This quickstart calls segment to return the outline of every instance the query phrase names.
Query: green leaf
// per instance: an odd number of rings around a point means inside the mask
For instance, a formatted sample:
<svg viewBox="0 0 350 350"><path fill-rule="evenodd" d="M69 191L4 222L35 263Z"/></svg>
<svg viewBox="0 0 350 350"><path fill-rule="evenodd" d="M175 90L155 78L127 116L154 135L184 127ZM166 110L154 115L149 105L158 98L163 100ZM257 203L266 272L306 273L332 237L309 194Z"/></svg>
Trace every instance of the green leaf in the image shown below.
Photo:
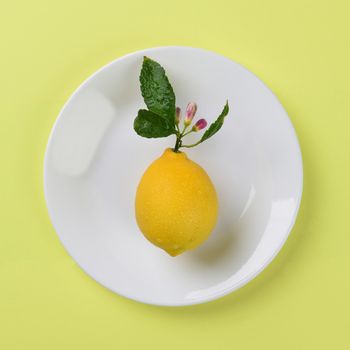
<svg viewBox="0 0 350 350"><path fill-rule="evenodd" d="M158 63L148 57L144 57L142 68L140 76L141 90L145 103L150 111L167 119L171 123L175 126L175 95L172 87L166 75L163 67Z"/></svg>
<svg viewBox="0 0 350 350"><path fill-rule="evenodd" d="M134 129L138 135L148 138L155 138L166 137L172 134L175 134L176 132L174 125L170 123L167 119L152 112L147 110L142 109L138 111L138 115L134 121Z"/></svg>
<svg viewBox="0 0 350 350"><path fill-rule="evenodd" d="M212 123L208 129L205 132L200 140L200 144L201 143L211 137L219 131L222 126L224 122L224 120L227 115L229 111L229 107L228 102L227 100L226 103L221 113L214 123Z"/></svg>

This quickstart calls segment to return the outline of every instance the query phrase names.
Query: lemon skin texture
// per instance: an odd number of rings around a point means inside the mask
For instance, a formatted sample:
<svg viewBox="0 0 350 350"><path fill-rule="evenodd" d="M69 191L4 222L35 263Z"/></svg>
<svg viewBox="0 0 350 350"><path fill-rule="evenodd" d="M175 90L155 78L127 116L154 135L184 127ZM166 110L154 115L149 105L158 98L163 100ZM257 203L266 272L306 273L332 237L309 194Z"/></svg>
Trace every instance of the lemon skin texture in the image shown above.
<svg viewBox="0 0 350 350"><path fill-rule="evenodd" d="M150 165L143 175L137 188L135 204L136 221L144 236L153 244L163 249L172 256L176 256L188 250L194 249L206 240L212 231L217 221L218 213L218 203L216 191L209 177L203 168L188 158L184 152L175 153L172 149L166 149L164 153Z"/></svg>

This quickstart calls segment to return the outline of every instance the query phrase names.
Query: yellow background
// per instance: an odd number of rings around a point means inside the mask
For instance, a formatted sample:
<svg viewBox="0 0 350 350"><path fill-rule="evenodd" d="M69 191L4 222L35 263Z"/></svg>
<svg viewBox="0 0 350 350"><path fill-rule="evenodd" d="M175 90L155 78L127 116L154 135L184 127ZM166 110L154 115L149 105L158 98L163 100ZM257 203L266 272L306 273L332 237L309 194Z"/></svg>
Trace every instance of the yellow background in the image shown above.
<svg viewBox="0 0 350 350"><path fill-rule="evenodd" d="M350 280L350 231L349 227L350 167L350 99L349 0L307 0L171 1L105 1L46 1L2 1L0 11L0 329L0 349L168 349L350 349ZM262 78L278 96L292 119L300 139L304 162L305 182L302 204L295 228L282 251L274 261L259 277L237 292L208 304L182 308L165 308L148 306L124 299L101 287L80 270L61 245L48 218L43 195L42 172L44 151L50 130L63 104L81 82L101 66L122 55L140 49L163 45L187 45L214 50L239 62Z"/></svg>

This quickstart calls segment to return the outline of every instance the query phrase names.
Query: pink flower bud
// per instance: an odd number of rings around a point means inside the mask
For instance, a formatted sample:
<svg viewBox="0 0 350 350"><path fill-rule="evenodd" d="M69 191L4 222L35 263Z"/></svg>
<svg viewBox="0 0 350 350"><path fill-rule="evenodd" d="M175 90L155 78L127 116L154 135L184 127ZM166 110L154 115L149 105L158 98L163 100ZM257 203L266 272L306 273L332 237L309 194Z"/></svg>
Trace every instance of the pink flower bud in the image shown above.
<svg viewBox="0 0 350 350"><path fill-rule="evenodd" d="M184 123L186 126L190 125L192 120L194 117L197 110L197 106L196 103L192 102L191 102L187 105L186 112L186 116L184 122Z"/></svg>
<svg viewBox="0 0 350 350"><path fill-rule="evenodd" d="M175 123L178 124L179 124L181 117L181 109L178 107L176 107L175 114Z"/></svg>
<svg viewBox="0 0 350 350"><path fill-rule="evenodd" d="M202 119L198 120L192 128L192 130L197 132L198 131L204 129L207 125L207 121L205 119Z"/></svg>

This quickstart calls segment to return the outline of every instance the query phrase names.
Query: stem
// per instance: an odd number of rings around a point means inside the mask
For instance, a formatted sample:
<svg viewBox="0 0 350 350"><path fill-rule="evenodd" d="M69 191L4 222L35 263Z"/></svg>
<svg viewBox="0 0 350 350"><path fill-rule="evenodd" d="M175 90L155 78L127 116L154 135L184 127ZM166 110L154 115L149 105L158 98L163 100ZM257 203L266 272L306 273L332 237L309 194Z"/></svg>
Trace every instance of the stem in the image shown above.
<svg viewBox="0 0 350 350"><path fill-rule="evenodd" d="M177 153L181 147L191 148L202 142L200 141L197 142L197 143L190 145L182 145L182 138L187 135L194 131L192 129L187 132L186 131L189 125L185 125L181 133L178 126L177 127L178 132L176 134L176 142L173 150Z"/></svg>
<svg viewBox="0 0 350 350"><path fill-rule="evenodd" d="M175 142L174 152L177 152L175 153L179 152L179 148L181 147L182 143L181 139L181 135L177 134L176 143Z"/></svg>
<svg viewBox="0 0 350 350"><path fill-rule="evenodd" d="M180 135L180 139L181 138L185 135L185 132L189 125L185 125L183 130Z"/></svg>
<svg viewBox="0 0 350 350"><path fill-rule="evenodd" d="M192 129L186 133L183 133L182 136L183 137L191 133L192 132L194 131Z"/></svg>
<svg viewBox="0 0 350 350"><path fill-rule="evenodd" d="M179 147L190 148L194 147L201 143L201 140L199 140L199 141L193 144L189 145L182 145Z"/></svg>

